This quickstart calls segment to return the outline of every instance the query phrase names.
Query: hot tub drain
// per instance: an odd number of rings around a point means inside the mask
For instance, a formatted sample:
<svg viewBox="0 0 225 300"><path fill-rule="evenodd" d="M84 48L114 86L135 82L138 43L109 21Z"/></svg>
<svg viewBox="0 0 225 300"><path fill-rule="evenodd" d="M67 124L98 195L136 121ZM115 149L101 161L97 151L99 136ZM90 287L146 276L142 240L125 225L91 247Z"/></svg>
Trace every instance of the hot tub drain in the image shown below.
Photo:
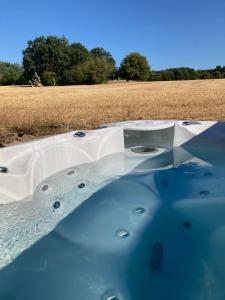
<svg viewBox="0 0 225 300"><path fill-rule="evenodd" d="M135 153L142 154L153 153L158 151L159 150L155 147L143 146L138 146L131 148L131 151Z"/></svg>

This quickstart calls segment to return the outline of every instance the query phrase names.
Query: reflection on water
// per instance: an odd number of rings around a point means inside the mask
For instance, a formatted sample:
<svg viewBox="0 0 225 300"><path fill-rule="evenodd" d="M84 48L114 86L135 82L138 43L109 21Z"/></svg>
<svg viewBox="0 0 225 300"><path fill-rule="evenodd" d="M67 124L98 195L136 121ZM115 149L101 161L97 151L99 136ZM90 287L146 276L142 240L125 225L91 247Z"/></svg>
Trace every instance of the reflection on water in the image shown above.
<svg viewBox="0 0 225 300"><path fill-rule="evenodd" d="M51 177L38 187L31 202L27 199L20 203L1 206L0 247L0 300L60 300L64 299L69 300L166 300L225 300L225 160L221 145L198 143L194 142L175 149L136 156L121 154L113 155L95 163L72 168Z"/></svg>

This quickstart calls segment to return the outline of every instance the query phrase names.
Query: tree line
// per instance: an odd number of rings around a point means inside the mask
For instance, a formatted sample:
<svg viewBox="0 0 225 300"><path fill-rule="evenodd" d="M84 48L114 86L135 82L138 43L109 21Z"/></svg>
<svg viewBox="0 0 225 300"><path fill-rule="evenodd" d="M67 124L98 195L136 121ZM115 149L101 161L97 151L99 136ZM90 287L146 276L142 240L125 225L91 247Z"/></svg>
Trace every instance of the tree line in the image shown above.
<svg viewBox="0 0 225 300"><path fill-rule="evenodd" d="M225 66L218 66L214 69L202 70L196 70L192 68L173 68L160 71L152 71L146 57L137 52L133 52L129 54L124 58L119 67L116 66L116 62L111 53L100 47L89 50L80 43L70 43L65 37L49 36L48 37L40 36L28 42L23 52L23 61L22 65L5 62L0 62L0 85L27 84L33 85L35 76L44 85L63 85L86 84L93 84L104 83L110 80L121 80L150 81L190 80L201 79L214 79L225 78Z"/></svg>

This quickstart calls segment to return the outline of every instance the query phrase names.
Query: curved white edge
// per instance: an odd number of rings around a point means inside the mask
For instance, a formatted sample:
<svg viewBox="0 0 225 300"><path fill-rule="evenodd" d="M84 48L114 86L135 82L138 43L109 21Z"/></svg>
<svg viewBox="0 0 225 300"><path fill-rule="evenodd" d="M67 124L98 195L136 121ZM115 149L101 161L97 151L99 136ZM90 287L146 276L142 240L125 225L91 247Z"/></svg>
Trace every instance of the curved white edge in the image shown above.
<svg viewBox="0 0 225 300"><path fill-rule="evenodd" d="M117 127L122 127L123 129L136 130L143 130L141 131L147 130L145 131L154 130L158 130L173 127L176 121L172 120L135 120L133 121L125 121L112 123L106 124L101 125L100 128Z"/></svg>
<svg viewBox="0 0 225 300"><path fill-rule="evenodd" d="M6 166L8 169L8 173L0 173L0 204L22 200L32 194L38 185L47 178L56 173L68 168L85 163L96 161L108 155L125 151L124 150L123 128L108 128L89 131L85 131L85 137L75 137L73 132L67 133L44 139L15 146L0 149L0 166Z"/></svg>
<svg viewBox="0 0 225 300"><path fill-rule="evenodd" d="M6 166L8 169L8 173L0 173L0 204L22 200L32 195L38 185L52 175L63 170L74 166L99 160L111 154L120 153L124 152L125 148L124 143L124 130L135 130L137 135L140 131L150 132L155 130L160 135L164 129L172 128L173 134L171 144L175 147L181 146L194 137L208 129L217 123L216 121L201 121L188 124L183 121L167 120L142 120L137 121L128 121L102 125L101 129L87 131L83 131L86 135L83 137L75 137L73 132L59 135L15 146L0 149L0 166ZM225 134L225 125L222 125L222 130Z"/></svg>

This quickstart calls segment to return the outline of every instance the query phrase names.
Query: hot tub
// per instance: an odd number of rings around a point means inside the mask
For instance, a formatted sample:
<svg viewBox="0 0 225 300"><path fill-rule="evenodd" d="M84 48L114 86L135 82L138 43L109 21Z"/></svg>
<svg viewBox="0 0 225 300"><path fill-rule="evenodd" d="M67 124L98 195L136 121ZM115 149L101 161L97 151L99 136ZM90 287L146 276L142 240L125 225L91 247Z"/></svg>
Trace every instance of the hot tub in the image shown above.
<svg viewBox="0 0 225 300"><path fill-rule="evenodd" d="M189 121L131 121L104 125L99 130L73 132L17 146L0 149L0 300L182 300L225 300L225 180L225 122Z"/></svg>

